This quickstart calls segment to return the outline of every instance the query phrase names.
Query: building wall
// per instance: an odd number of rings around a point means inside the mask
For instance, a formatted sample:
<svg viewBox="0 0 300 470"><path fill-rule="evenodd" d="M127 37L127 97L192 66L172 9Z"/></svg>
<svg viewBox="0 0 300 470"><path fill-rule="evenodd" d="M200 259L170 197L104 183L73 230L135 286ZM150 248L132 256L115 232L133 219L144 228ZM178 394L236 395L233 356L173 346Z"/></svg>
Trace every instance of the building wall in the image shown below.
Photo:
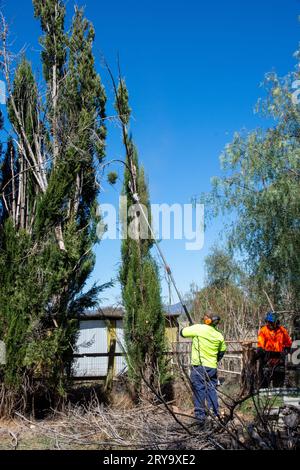
<svg viewBox="0 0 300 470"><path fill-rule="evenodd" d="M105 320L85 320L80 322L80 329L79 336L77 340L77 354L96 353L107 353L107 328ZM73 365L73 374L75 377L94 376L106 376L108 363L108 357L85 357L83 358L75 358Z"/></svg>
<svg viewBox="0 0 300 470"><path fill-rule="evenodd" d="M122 319L112 320L91 319L89 320L84 320L80 322L80 330L76 345L76 354L92 354L107 353L115 339L115 353L124 353L124 349L125 345L123 323ZM109 369L109 376L117 376L125 372L127 368L126 359L124 356L116 356L113 361L109 361L108 357L89 357L75 358L73 365L73 377L106 377ZM178 341L178 327L176 319L166 320L166 328L165 333L169 351L171 349L171 343Z"/></svg>
<svg viewBox="0 0 300 470"><path fill-rule="evenodd" d="M177 319L170 317L172 318L167 318L166 321L165 336L168 348L171 352L172 348L172 343L176 342L178 341L179 333L179 327Z"/></svg>
<svg viewBox="0 0 300 470"><path fill-rule="evenodd" d="M170 348L172 344L173 343L177 341L178 341L178 328L175 326L167 326L165 331L165 335L168 347Z"/></svg>

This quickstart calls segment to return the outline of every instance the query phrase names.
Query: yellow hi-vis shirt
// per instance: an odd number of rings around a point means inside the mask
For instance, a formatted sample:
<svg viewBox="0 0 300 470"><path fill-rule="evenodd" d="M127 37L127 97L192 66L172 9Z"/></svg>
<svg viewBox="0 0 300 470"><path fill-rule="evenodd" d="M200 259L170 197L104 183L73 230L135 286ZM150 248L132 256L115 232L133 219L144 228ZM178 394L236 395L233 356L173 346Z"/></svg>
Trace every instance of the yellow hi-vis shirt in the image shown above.
<svg viewBox="0 0 300 470"><path fill-rule="evenodd" d="M213 326L202 324L196 324L182 329L181 334L183 337L187 337L193 338L192 345L192 358L191 363L193 366L197 366L201 365L205 367L213 368L217 368L217 357L219 352L226 352L226 346L223 335Z"/></svg>

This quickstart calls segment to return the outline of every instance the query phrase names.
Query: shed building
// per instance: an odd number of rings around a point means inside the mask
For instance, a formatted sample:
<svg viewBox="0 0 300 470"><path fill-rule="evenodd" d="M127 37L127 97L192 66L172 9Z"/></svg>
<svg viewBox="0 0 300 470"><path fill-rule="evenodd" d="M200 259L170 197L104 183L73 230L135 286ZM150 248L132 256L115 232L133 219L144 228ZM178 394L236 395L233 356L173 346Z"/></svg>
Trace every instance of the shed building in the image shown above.
<svg viewBox="0 0 300 470"><path fill-rule="evenodd" d="M74 354L73 371L73 377L77 379L94 379L107 378L108 375L115 377L125 372L127 367L124 349L124 335L123 324L124 310L121 308L106 307L95 312L88 312L80 317L79 333L76 345L76 353ZM172 351L172 343L178 341L179 329L178 318L181 312L177 311L173 311L167 307L165 315L165 332L168 351Z"/></svg>

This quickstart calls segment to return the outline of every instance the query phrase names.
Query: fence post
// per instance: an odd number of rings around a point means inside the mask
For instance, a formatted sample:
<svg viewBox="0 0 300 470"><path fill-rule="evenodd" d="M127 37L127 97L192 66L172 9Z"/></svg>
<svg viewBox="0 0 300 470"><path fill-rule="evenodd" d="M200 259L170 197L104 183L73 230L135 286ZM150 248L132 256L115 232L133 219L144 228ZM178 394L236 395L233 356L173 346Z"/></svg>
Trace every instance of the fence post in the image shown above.
<svg viewBox="0 0 300 470"><path fill-rule="evenodd" d="M113 380L115 373L115 364L116 342L117 337L116 332L116 320L110 320L108 323L107 331L108 347L108 365L105 385L105 389L106 391L110 391L112 387Z"/></svg>
<svg viewBox="0 0 300 470"><path fill-rule="evenodd" d="M252 345L253 343L248 341L242 342L242 371L241 378L242 392L243 394L248 393L252 393L255 388L257 376L257 363L256 358L255 351Z"/></svg>

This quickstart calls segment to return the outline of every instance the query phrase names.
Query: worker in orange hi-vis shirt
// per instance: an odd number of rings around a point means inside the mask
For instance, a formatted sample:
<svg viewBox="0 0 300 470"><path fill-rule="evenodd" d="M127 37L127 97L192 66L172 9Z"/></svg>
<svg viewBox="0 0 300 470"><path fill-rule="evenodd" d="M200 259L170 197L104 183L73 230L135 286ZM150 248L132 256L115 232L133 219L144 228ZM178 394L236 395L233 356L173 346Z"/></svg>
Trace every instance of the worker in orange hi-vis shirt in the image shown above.
<svg viewBox="0 0 300 470"><path fill-rule="evenodd" d="M272 382L274 387L281 387L284 385L285 377L285 359L290 350L292 343L292 341L286 329L280 325L277 315L273 312L268 312L265 319L266 324L261 328L258 334L257 353L260 360L260 388L268 388Z"/></svg>

